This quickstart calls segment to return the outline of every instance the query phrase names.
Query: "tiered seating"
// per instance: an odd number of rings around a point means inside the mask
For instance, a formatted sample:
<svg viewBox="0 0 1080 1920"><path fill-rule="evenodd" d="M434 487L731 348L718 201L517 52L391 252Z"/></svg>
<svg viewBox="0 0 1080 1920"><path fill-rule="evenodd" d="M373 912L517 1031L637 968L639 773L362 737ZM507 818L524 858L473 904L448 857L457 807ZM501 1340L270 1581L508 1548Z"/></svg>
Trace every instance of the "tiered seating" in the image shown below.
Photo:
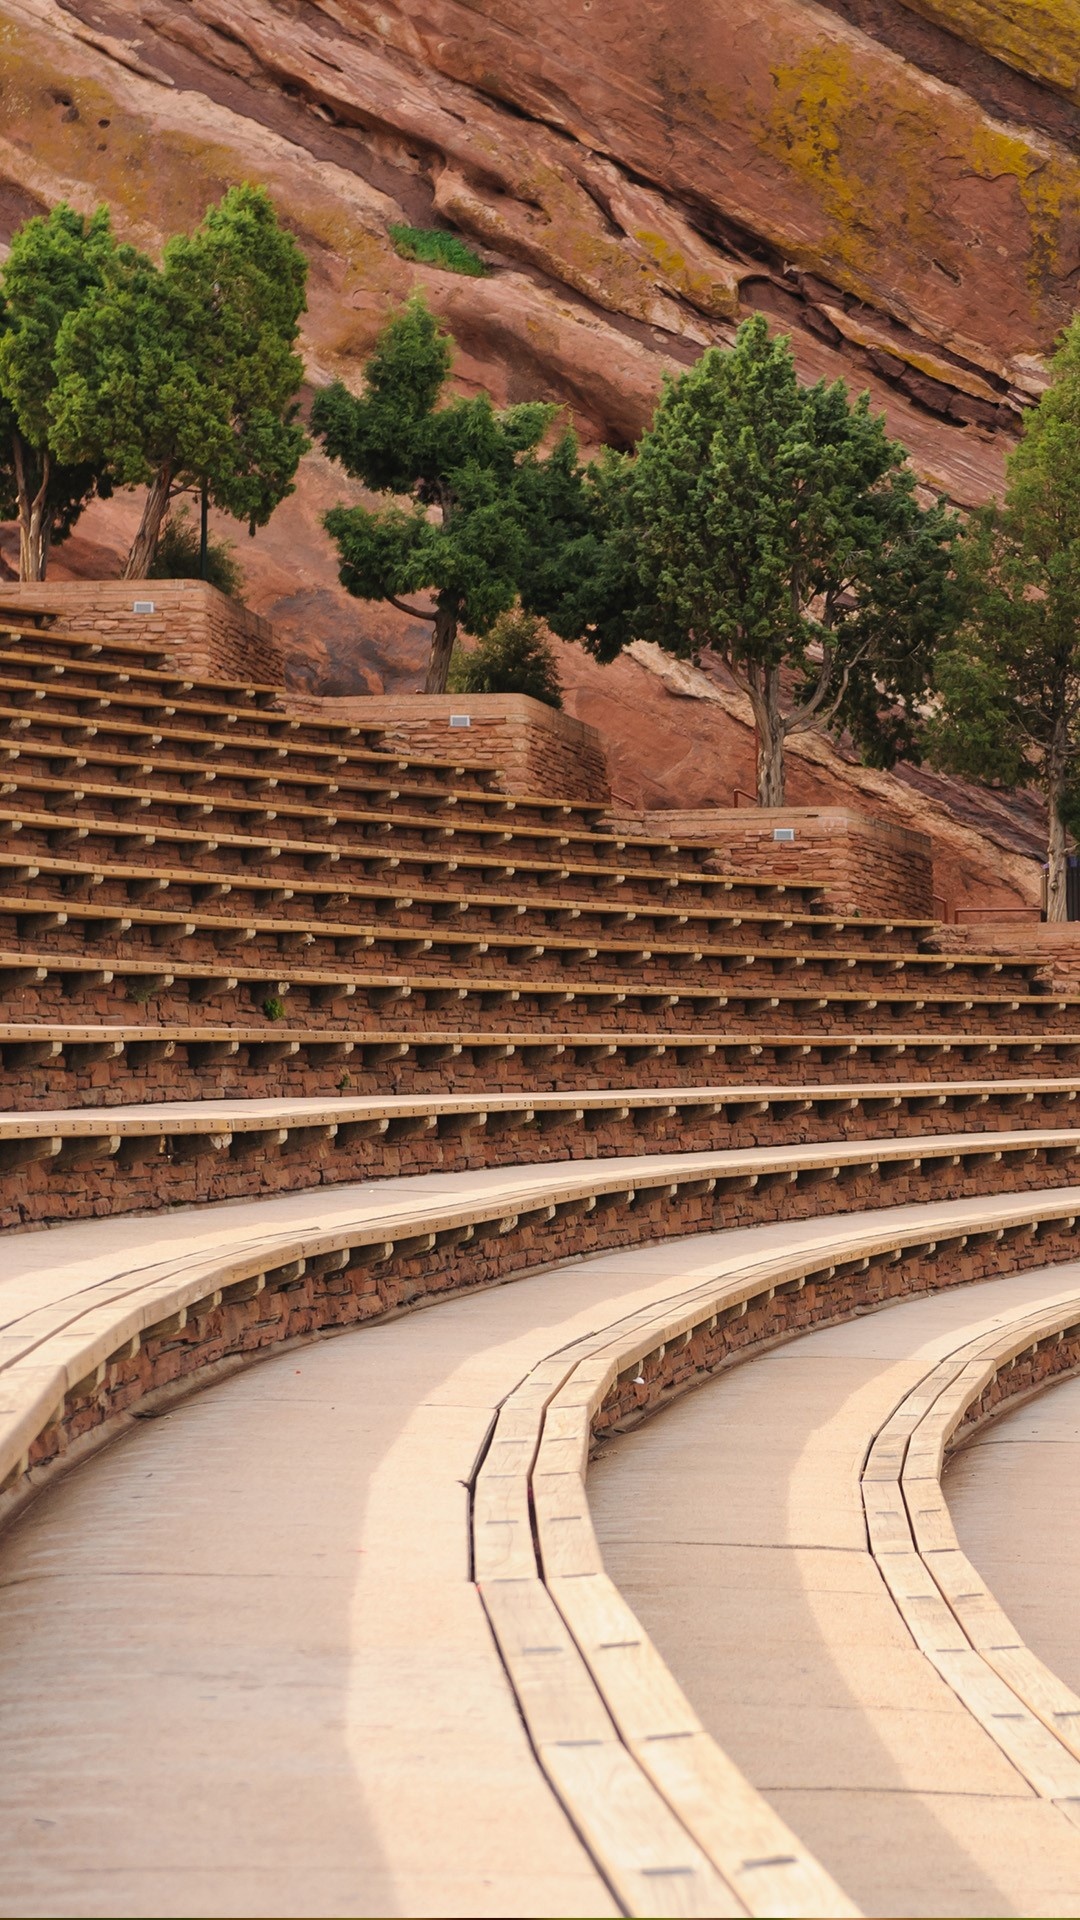
<svg viewBox="0 0 1080 1920"><path fill-rule="evenodd" d="M440 1638L447 1591L429 1591L423 1550L385 1603L402 1608L411 1650L431 1643L456 1685L462 1648L510 1687L536 1759L622 1911L840 1913L853 1907L708 1737L600 1564L581 1479L591 1443L637 1422L688 1383L814 1323L1073 1256L1080 1197L1080 996L1056 990L1023 958L935 952L932 923L834 913L816 884L724 873L707 846L626 834L594 804L504 793L488 769L393 752L375 727L289 712L276 688L191 675L167 651L14 623L0 641L0 1227L78 1226L15 1240L0 1368L0 1518L68 1457L129 1417L250 1354L540 1270L516 1331L491 1294L458 1337L477 1361L464 1389L439 1398L422 1367L413 1383L434 1423L415 1422L406 1396L389 1421L417 1444L396 1495L408 1522L454 1542L454 1581L475 1580L466 1639ZM389 1590L384 1538L364 1564ZM476 1642L478 1595L498 1645ZM436 1329L436 1378L448 1377Z"/></svg>
<svg viewBox="0 0 1080 1920"><path fill-rule="evenodd" d="M1067 1128L1080 1074L1080 1006L1021 959L933 952L931 923L832 914L815 887L721 872L706 846L616 832L595 804L504 794L488 769L389 752L376 727L288 713L277 688L188 675L163 649L15 624L0 633L0 1040L6 1111L0 1131L0 1216L16 1223L389 1173L642 1153L712 1152L836 1141L878 1143L904 1133ZM1060 1139L1036 1151L1040 1179L1066 1149ZM993 1161L995 1183L1008 1184L1015 1153ZM791 1206L811 1170L788 1169Z"/></svg>

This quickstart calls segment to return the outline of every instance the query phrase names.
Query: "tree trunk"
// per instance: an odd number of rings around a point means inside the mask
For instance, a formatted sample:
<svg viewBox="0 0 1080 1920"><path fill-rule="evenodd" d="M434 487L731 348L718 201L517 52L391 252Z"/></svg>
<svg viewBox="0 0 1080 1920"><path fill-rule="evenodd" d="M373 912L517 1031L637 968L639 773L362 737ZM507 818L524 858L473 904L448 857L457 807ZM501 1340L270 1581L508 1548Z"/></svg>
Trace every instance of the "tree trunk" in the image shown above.
<svg viewBox="0 0 1080 1920"><path fill-rule="evenodd" d="M1048 810L1046 917L1048 922L1062 922L1068 919L1067 894L1067 836L1059 811L1060 782L1055 779L1049 783L1047 792Z"/></svg>
<svg viewBox="0 0 1080 1920"><path fill-rule="evenodd" d="M785 729L780 708L780 677L778 667L757 668L747 685L756 723L757 745L757 775L758 805L767 808L783 807L785 799Z"/></svg>
<svg viewBox="0 0 1080 1920"><path fill-rule="evenodd" d="M20 540L20 558L19 577L22 582L39 582L45 579L50 541L51 528L48 521L47 498L50 473L50 456L47 451L43 454L40 476L33 476L33 462L27 458L29 451L18 432L13 435L13 460L16 482ZM31 492L34 477L38 477L38 486Z"/></svg>
<svg viewBox="0 0 1080 1920"><path fill-rule="evenodd" d="M431 652L424 687L425 693L445 693L451 658L456 637L458 618L456 605L452 602L445 604L441 595L437 605Z"/></svg>
<svg viewBox="0 0 1080 1920"><path fill-rule="evenodd" d="M165 463L158 471L148 488L140 525L130 551L123 575L123 579L145 579L148 575L154 559L162 521L169 500L172 477L172 463Z"/></svg>
<svg viewBox="0 0 1080 1920"><path fill-rule="evenodd" d="M40 509L28 514L25 521L20 511L20 560L19 577L22 582L41 582L46 576L49 546L49 531Z"/></svg>

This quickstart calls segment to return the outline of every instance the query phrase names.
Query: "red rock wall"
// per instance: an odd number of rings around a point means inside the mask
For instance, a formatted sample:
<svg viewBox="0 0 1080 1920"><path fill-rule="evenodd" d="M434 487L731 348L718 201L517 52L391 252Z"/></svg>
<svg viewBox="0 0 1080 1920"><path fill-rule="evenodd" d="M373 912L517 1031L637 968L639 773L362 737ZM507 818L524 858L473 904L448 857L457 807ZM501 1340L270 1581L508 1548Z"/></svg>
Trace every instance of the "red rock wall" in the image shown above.
<svg viewBox="0 0 1080 1920"><path fill-rule="evenodd" d="M292 712L316 712L385 728L387 744L410 754L429 755L455 763L478 764L496 769L506 792L570 799L607 806L611 797L602 737L592 726L526 696L515 694L389 696L329 700L290 694L288 704ZM451 717L468 717L469 726L451 726Z"/></svg>
<svg viewBox="0 0 1080 1920"><path fill-rule="evenodd" d="M93 632L101 637L146 643L150 647L167 648L181 668L198 675L284 686L284 661L270 624L204 582L184 580L90 581L0 584L0 620L5 610L44 610L56 615L57 624L72 630ZM134 611L136 602L153 602L153 613Z"/></svg>

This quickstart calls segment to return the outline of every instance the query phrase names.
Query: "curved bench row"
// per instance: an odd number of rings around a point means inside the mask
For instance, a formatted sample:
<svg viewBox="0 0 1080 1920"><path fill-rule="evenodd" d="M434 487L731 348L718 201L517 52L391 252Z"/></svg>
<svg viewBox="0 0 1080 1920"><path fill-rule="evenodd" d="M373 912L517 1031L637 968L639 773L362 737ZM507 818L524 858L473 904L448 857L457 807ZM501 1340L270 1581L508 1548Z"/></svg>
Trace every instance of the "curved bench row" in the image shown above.
<svg viewBox="0 0 1080 1920"><path fill-rule="evenodd" d="M486 1286L565 1258L714 1228L723 1193L712 1155L573 1166L511 1168L376 1182L138 1222L144 1259L132 1265L129 1238L121 1233L122 1257L110 1256L109 1223L81 1229L103 1253L92 1283L75 1287L52 1258L53 1235L25 1237L0 1302L0 1477L6 1490L22 1486L33 1468L63 1456L82 1435L99 1431L153 1390L316 1331L361 1324L455 1292ZM771 1257L764 1284L743 1265L736 1283L740 1301L721 1327L711 1308L689 1329L678 1380L710 1369L729 1348L919 1290L1072 1256L1080 1187L896 1207L872 1216L789 1222L791 1270ZM667 1391L664 1350L621 1381L600 1425L639 1415ZM837 1251L823 1264L807 1263L801 1248L818 1244L824 1231ZM791 1189L788 1169L776 1176L777 1197ZM750 1218L771 1217L760 1195ZM231 1245L239 1222L246 1228L238 1248Z"/></svg>
<svg viewBox="0 0 1080 1920"><path fill-rule="evenodd" d="M48 853L79 845L123 858L160 846L181 859L208 859L221 849L232 860L281 861L283 873L292 854L314 864L345 854L369 872L387 871L428 882L443 879L454 892L471 877L494 887L513 879L521 888L555 888L580 901L611 890L620 904L648 905L655 899L708 906L734 899L808 908L823 883L811 878L795 883L614 857L641 844L629 840L613 843L611 861L548 857L516 844L512 831L487 827L480 848L450 846L454 831L430 820L422 823L422 838L411 843L393 815L370 815L370 834L357 834L354 821L339 811L308 811L290 826L290 810L252 801L242 809L185 793L167 804L162 796L145 795L138 787L94 794L85 787L69 789L55 808L3 799L0 821L7 833L23 835L21 846ZM111 798L113 812L79 805L89 794L96 802Z"/></svg>
<svg viewBox="0 0 1080 1920"><path fill-rule="evenodd" d="M931 930L932 922L851 918L824 907L814 913L758 900L770 893L769 882L730 883L722 887L720 904L657 898L630 902L625 895L538 893L500 891L476 881L466 868L452 890L395 878L396 855L311 841L261 840L239 835L200 839L197 852L217 863L206 869L202 883L247 892L260 893L269 888L281 893L310 874L322 894L346 892L369 912L392 911L407 926L437 928L443 920L476 922L478 932L485 926L535 934L564 929L605 937L632 929L634 936L678 944L726 937L765 943L795 935L807 952L831 939L859 954L869 947L891 952L900 939L911 945ZM69 833L82 852L68 859L30 846L31 836L4 853L4 866L32 879L41 873L94 886L119 873L131 884L151 886L170 869L166 863L174 842L165 834L162 855L152 856L159 837L152 831L114 829L117 837L131 839L142 860L99 860L84 845L91 831L63 826L56 835L49 820L46 837L51 840ZM451 856L440 862L434 861L453 877L464 864ZM179 829L173 837L186 851L191 833ZM268 876L257 871L263 862L273 869Z"/></svg>
<svg viewBox="0 0 1080 1920"><path fill-rule="evenodd" d="M919 1291L1074 1256L1080 1188L1063 1193L948 1202L810 1220L749 1236L664 1247L664 1270L688 1276L653 1287L651 1300L539 1364L503 1406L473 1484L474 1568L541 1762L607 1880L629 1912L842 1913L853 1907L709 1739L598 1564L581 1481L590 1439L636 1422L685 1387L790 1334ZM446 1247L454 1246L459 1283L492 1281L534 1267L546 1249L523 1238L551 1205L573 1220L570 1168L555 1185L548 1170L403 1182L149 1221L137 1240L109 1223L83 1230L72 1268L51 1252L75 1243L52 1235L24 1239L0 1303L0 1459L10 1511L48 1468L115 1431L117 1420L262 1348L434 1296L444 1278ZM375 1269L391 1265L398 1278L412 1274L410 1292L364 1290ZM587 1247L623 1243L624 1188L615 1232L590 1235ZM540 1561L528 1514L532 1496Z"/></svg>
<svg viewBox="0 0 1080 1920"><path fill-rule="evenodd" d="M1042 1165L1048 1152L1064 1167L1070 1132L1060 1128L1076 1110L1080 1081L1040 1081L768 1086L531 1094L527 1104L510 1093L356 1096L342 1091L330 1100L260 1097L0 1113L0 1222L23 1225L145 1207L277 1192L379 1174L391 1176L531 1161L588 1160L632 1154L782 1148L794 1154L811 1143L833 1143L845 1155L853 1141L911 1135L914 1173L934 1138L955 1128L958 1119L977 1119L978 1131L958 1135L961 1162L976 1162L983 1172L1035 1145ZM1060 1143L1047 1148L1047 1132Z"/></svg>
<svg viewBox="0 0 1080 1920"><path fill-rule="evenodd" d="M485 1092L494 1072L503 1090L622 1090L630 1087L675 1088L699 1086L707 1075L716 1090L771 1068L788 1083L797 1080L811 1093L822 1070L835 1078L874 1076L887 1088L893 1075L930 1080L951 1066L1008 1084L1018 1069L1068 1072L1080 1063L1080 1034L860 1033L816 1037L787 1033L590 1032L490 1031L296 1026L267 1019L260 1027L218 1025L25 1023L0 1027L0 1048L8 1107L41 1108L86 1094L90 1104L105 1106L155 1094L177 1097L266 1095L267 1090L315 1097L348 1092L424 1092L446 1088L448 1070L460 1090L480 1075ZM214 976L223 993L230 976Z"/></svg>
<svg viewBox="0 0 1080 1920"><path fill-rule="evenodd" d="M960 955L900 947L892 937L881 946L871 945L872 923L856 929L858 944L848 942L849 925L820 915L798 922L775 913L711 915L720 925L695 934L689 923L697 916L673 909L616 909L558 901L535 908L506 896L419 894L370 881L352 882L335 872L320 878L236 870L227 878L217 869L70 859L28 852L17 844L0 855L0 879L8 895L17 886L30 914L37 903L62 903L92 892L96 908L130 909L150 901L169 912L197 910L226 898L239 914L280 918L282 907L299 917L314 907L321 915L356 908L364 914L381 904L414 916L391 929L377 922L358 923L376 944L400 942L407 932L427 934L420 949L467 960L473 952L497 951L516 961L547 959L569 965L633 963L643 969L698 967L704 972L822 975L832 981L850 973L860 980L921 979L1003 987L1025 994L1039 983L1039 961L964 952ZM664 911L674 924L650 936L644 924ZM757 939L747 920L762 923Z"/></svg>
<svg viewBox="0 0 1080 1920"><path fill-rule="evenodd" d="M1072 1183L1080 1156L1080 1129L1035 1123L942 1133L931 1129L883 1136L874 1129L875 1109L889 1105L895 1121L901 1110L879 1092L864 1095L864 1114L857 1138L794 1141L783 1116L814 1107L810 1098L749 1099L750 1108L775 1112L772 1131L786 1133L790 1144L720 1145L715 1135L728 1132L723 1106L712 1094L680 1111L668 1101L661 1112L642 1094L636 1109L599 1098L588 1109L541 1097L524 1109L508 1099L473 1109L461 1097L434 1104L341 1101L336 1105L264 1101L88 1111L0 1116L0 1225L16 1226L150 1207L342 1184L372 1173L402 1173L418 1164L446 1171L500 1167L535 1159L535 1136L546 1136L548 1173L601 1197L611 1190L625 1194L640 1218L654 1189L665 1185L670 1206L712 1196L711 1229L753 1217L796 1217L818 1204L823 1183L836 1213L860 1206L876 1187L898 1201L982 1192L990 1178L999 1193ZM396 1147L405 1164L393 1167L386 1150ZM702 1140L691 1153L695 1117ZM656 1119L669 1123L656 1139Z"/></svg>
<svg viewBox="0 0 1080 1920"><path fill-rule="evenodd" d="M1015 1313L939 1361L876 1433L861 1480L870 1549L916 1644L1035 1791L1080 1827L1080 1700L1025 1645L957 1541L940 1478L946 1454L977 1425L1051 1381L1080 1368L1080 1293L1073 1289L1054 1302Z"/></svg>

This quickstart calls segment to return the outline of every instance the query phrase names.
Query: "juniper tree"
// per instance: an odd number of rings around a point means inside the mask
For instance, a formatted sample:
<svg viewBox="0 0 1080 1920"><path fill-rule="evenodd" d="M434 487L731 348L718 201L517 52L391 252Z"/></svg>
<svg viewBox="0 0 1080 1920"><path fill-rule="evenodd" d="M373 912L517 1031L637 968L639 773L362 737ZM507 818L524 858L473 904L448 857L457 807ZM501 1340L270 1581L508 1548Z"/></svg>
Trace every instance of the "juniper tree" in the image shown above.
<svg viewBox="0 0 1080 1920"><path fill-rule="evenodd" d="M486 395L464 398L446 396L452 345L419 295L388 322L365 368L365 391L356 397L339 381L317 395L311 425L332 458L388 502L377 509L336 507L324 519L339 551L341 584L360 599L383 600L432 625L433 635L424 691L444 691L458 627L482 637L520 596L527 612L545 613L551 599L566 590L560 570L567 527L576 526L582 512L582 482L573 435L565 432L545 458L539 448L558 411L548 403L527 402L499 411ZM434 606L419 606L403 596L430 593Z"/></svg>
<svg viewBox="0 0 1080 1920"><path fill-rule="evenodd" d="M57 383L50 410L54 443L66 458L103 461L116 485L147 487L141 522L127 561L124 577L144 578L150 570L163 517L175 495L205 485L210 502L256 530L289 492L307 439L296 418L296 398L304 370L294 349L305 301L306 262L293 237L279 226L272 203L265 191L245 184L229 190L191 235L169 240L160 266L127 249L108 267L99 297L66 320L57 340Z"/></svg>
<svg viewBox="0 0 1080 1920"><path fill-rule="evenodd" d="M888 766L901 750L916 751L916 703L928 680L935 645L952 620L951 546L960 525L940 504L922 508L903 447L889 439L864 394L852 402L842 382L801 386L786 339L770 337L763 317L746 320L730 350L709 349L692 369L667 384L651 425L633 456L612 459L592 473L592 490L606 528L606 556L597 557L598 590L551 616L555 629L569 637L576 627L600 658L611 658L630 637L646 638L685 658L713 653L749 698L758 731L758 801L766 807L784 804L786 738L801 728L848 728L866 759Z"/></svg>
<svg viewBox="0 0 1080 1920"><path fill-rule="evenodd" d="M59 459L51 441L50 406L56 383L55 362L57 338L68 316L82 309L101 286L103 273L116 254L107 208L99 208L89 219L62 202L47 215L32 217L15 232L0 281L0 513L19 522L21 579L35 582L45 577L51 546L65 538L96 491L102 487L104 462L97 458Z"/></svg>
<svg viewBox="0 0 1080 1920"><path fill-rule="evenodd" d="M1047 919L1067 919L1066 878L1067 835L1080 821L1080 318L1069 327L1051 363L1052 384L1027 419L1023 439L1008 459L1005 504L978 515L964 544L964 570L969 592L969 617L938 664L938 707L929 729L928 749L935 762L948 770L1009 787L1029 785L1041 788L1047 804Z"/></svg>

